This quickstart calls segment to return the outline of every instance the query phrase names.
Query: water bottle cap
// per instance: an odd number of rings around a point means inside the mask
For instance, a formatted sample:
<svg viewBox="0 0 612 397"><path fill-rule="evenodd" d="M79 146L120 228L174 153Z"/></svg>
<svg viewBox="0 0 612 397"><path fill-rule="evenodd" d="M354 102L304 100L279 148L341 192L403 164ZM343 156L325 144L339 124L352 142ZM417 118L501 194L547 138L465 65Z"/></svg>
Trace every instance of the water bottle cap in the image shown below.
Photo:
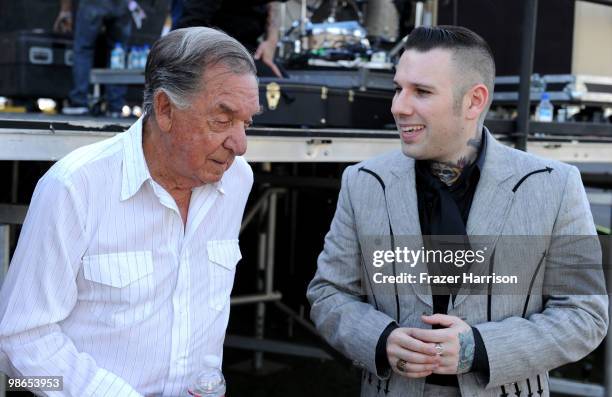
<svg viewBox="0 0 612 397"><path fill-rule="evenodd" d="M545 93L542 93L541 98L543 100L549 100L550 98L548 93L547 92L543 92Z"/></svg>
<svg viewBox="0 0 612 397"><path fill-rule="evenodd" d="M204 356L203 361L205 365L214 368L220 368L221 361L219 357L215 355L208 355Z"/></svg>
<svg viewBox="0 0 612 397"><path fill-rule="evenodd" d="M121 48L122 46L120 42L116 42L115 44L115 48Z"/></svg>

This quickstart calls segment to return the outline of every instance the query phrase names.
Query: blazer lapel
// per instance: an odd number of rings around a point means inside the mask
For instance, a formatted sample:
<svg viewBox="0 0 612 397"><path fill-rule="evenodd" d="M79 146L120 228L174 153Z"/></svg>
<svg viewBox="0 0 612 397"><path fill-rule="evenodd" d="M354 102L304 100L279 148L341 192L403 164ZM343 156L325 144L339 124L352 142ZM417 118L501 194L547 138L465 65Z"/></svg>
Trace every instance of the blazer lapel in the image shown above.
<svg viewBox="0 0 612 397"><path fill-rule="evenodd" d="M514 195L512 191L512 177L514 173L512 164L505 147L494 139L491 134L487 132L487 151L484 165L472 203L466 229L468 236L475 236L472 240L479 243L486 243L487 251L487 264L490 256L494 251L495 245L502 231L514 199ZM464 288L462 286L455 301L455 305L460 304L467 296Z"/></svg>
<svg viewBox="0 0 612 397"><path fill-rule="evenodd" d="M414 160L400 152L389 168L390 174L388 179L386 195L396 247L406 248L415 251L420 250L423 246L418 209L415 179ZM433 306L430 288L417 284L397 284L400 295L410 295L415 294L421 301L429 306ZM403 272L416 275L418 280L419 273L427 273L427 264L421 261L410 267L404 263L397 263L396 266L398 274Z"/></svg>
<svg viewBox="0 0 612 397"><path fill-rule="evenodd" d="M506 149L488 133L487 142L487 151L484 166L476 190L469 215L466 229L468 235L479 235L486 236L499 235L506 219L507 213L514 195L512 189L510 177L514 175L513 165L507 154Z"/></svg>

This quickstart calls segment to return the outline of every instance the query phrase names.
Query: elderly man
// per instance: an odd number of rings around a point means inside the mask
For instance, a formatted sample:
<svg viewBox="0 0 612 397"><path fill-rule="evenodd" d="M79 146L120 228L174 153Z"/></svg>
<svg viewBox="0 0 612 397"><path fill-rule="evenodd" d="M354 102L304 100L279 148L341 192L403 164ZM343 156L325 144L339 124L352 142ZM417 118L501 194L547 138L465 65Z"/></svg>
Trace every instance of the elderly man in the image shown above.
<svg viewBox="0 0 612 397"><path fill-rule="evenodd" d="M2 350L10 361L11 376L63 376L63 395L94 396L185 395L194 374L202 368L205 355L220 356L229 315L229 299L237 263L241 257L238 241L241 220L253 179L251 169L242 157L246 149L245 131L260 108L254 63L246 48L222 32L202 27L177 30L160 39L152 48L147 64L144 100L145 115L122 135L76 150L55 164L37 185L10 269L1 293L1 316L0 330Z"/></svg>
<svg viewBox="0 0 612 397"><path fill-rule="evenodd" d="M362 396L450 396L549 395L547 371L585 356L599 345L608 327L608 303L601 268L601 252L589 206L577 168L514 150L497 142L483 124L492 97L495 69L492 53L485 41L469 29L457 27L420 27L411 32L395 73L396 92L391 106L403 148L345 169L337 209L318 262L318 270L308 289L312 317L319 331L330 343L364 369ZM440 236L446 236L456 248L442 251L452 256L448 263L436 259ZM472 275L482 277L505 276L507 284L490 282L479 287ZM464 267L467 254L458 247L472 248L472 265ZM388 251L382 256L372 252L372 247Z"/></svg>

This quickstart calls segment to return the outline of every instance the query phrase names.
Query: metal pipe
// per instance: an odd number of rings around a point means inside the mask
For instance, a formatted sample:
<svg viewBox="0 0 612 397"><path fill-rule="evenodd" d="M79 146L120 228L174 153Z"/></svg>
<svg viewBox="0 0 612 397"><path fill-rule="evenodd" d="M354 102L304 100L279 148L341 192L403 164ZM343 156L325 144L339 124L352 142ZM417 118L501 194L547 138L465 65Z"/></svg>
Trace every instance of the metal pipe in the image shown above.
<svg viewBox="0 0 612 397"><path fill-rule="evenodd" d="M394 57L401 51L409 36L410 35L405 35L389 52L389 59L391 59Z"/></svg>
<svg viewBox="0 0 612 397"><path fill-rule="evenodd" d="M293 311L290 307L279 301L274 303L277 308L299 324L301 326L314 335L320 336L314 325L309 321L305 319L298 314Z"/></svg>
<svg viewBox="0 0 612 397"><path fill-rule="evenodd" d="M307 7L306 0L302 0L301 3L300 25L300 32L302 37L306 35L306 31L307 11Z"/></svg>
<svg viewBox="0 0 612 397"><path fill-rule="evenodd" d="M562 395L586 397L604 397L605 393L604 389L601 385L584 383L580 381L576 381L560 378L550 377L549 384L551 395L554 395L558 393Z"/></svg>
<svg viewBox="0 0 612 397"><path fill-rule="evenodd" d="M258 213L267 202L269 195L273 193L283 193L287 190L283 188L268 188L257 201L253 207L248 211L243 220L240 229L240 233L244 230L252 220Z"/></svg>
<svg viewBox="0 0 612 397"><path fill-rule="evenodd" d="M423 25L423 8L424 4L422 1L418 1L415 6L415 20L414 27L416 28Z"/></svg>
<svg viewBox="0 0 612 397"><path fill-rule="evenodd" d="M329 345L321 336L312 323L307 320L303 318L303 311L299 314L295 313L291 308L280 301L276 301L278 302L274 302L275 306L281 311L287 315L301 326L311 333L319 338L321 347L325 352L337 362L346 365L350 365L349 360L339 352Z"/></svg>
<svg viewBox="0 0 612 397"><path fill-rule="evenodd" d="M266 262L266 241L268 236L264 233L259 233L258 249L258 267L256 287L258 292L263 293L265 288L263 274ZM255 339L263 340L264 336L265 312L265 303L259 301L256 305L255 326ZM257 350L254 354L253 366L255 370L260 370L263 366L263 353Z"/></svg>
<svg viewBox="0 0 612 397"><path fill-rule="evenodd" d="M4 204L0 204L0 224L9 224L18 225L23 224L28 209L28 205Z"/></svg>
<svg viewBox="0 0 612 397"><path fill-rule="evenodd" d="M335 358L323 350L316 347L292 343L284 341L272 340L267 339L259 340L243 336L233 335L227 335L223 344L227 347L249 350L262 351L278 354L302 357L307 357L321 359L332 359Z"/></svg>
<svg viewBox="0 0 612 397"><path fill-rule="evenodd" d="M439 1L437 0L432 0L432 24L433 26L437 26L438 25L439 7Z"/></svg>
<svg viewBox="0 0 612 397"><path fill-rule="evenodd" d="M230 303L233 306L248 304L263 302L268 302L281 300L283 295L279 292L273 292L271 293L246 295L236 296L231 298Z"/></svg>
<svg viewBox="0 0 612 397"><path fill-rule="evenodd" d="M262 208L267 202L268 195L271 193L267 190L257 201L255 204L248 212L245 216L241 224L240 231L241 233L245 229L252 220L259 212Z"/></svg>
<svg viewBox="0 0 612 397"><path fill-rule="evenodd" d="M0 286L3 282L5 277L8 270L9 265L10 235L10 229L9 225L0 224Z"/></svg>
<svg viewBox="0 0 612 397"><path fill-rule="evenodd" d="M277 204L277 193L273 192L269 198L268 216L267 235L267 245L266 252L267 254L265 272L265 293L272 293L273 290L275 257L275 242L276 226Z"/></svg>
<svg viewBox="0 0 612 397"><path fill-rule="evenodd" d="M537 22L537 16L538 0L524 0L522 31L522 45L519 92L518 114L517 119L518 137L516 147L521 150L525 151L527 147L527 139L529 132L530 106L531 105L530 98L531 76L533 71L533 65L535 46L535 38Z"/></svg>
<svg viewBox="0 0 612 397"><path fill-rule="evenodd" d="M612 397L612 331L609 327L605 343L605 354L604 377L604 382L605 390L604 395L608 397ZM608 247L604 252L607 256L607 260L604 259L603 263L608 265L612 263L612 235L608 235L603 237L605 240L602 247ZM612 286L612 279L607 276L608 286L607 284L608 297L610 297L610 293ZM612 230L612 207L610 207L610 227ZM612 318L612 305L609 305L609 318ZM608 272L607 265L603 272Z"/></svg>
<svg viewBox="0 0 612 397"><path fill-rule="evenodd" d="M17 204L19 197L19 171L20 161L13 161L12 164L11 192L10 200L11 204ZM11 241L16 241L18 236L17 232L17 228L13 227L9 229L9 245Z"/></svg>
<svg viewBox="0 0 612 397"><path fill-rule="evenodd" d="M298 191L297 189L293 189L290 194L290 225L289 258L289 273L293 276L295 269L296 245L297 225Z"/></svg>
<svg viewBox="0 0 612 397"><path fill-rule="evenodd" d="M19 183L18 185L19 177L19 161L13 161L12 164L12 168L11 191L11 197L10 199L12 204L13 204L17 203L18 199L18 191Z"/></svg>

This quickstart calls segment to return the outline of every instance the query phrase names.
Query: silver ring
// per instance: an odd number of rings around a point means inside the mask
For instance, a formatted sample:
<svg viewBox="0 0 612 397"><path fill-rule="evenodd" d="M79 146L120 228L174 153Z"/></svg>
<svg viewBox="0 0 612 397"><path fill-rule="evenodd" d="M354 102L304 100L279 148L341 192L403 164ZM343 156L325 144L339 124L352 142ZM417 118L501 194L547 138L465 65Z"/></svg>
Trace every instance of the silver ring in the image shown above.
<svg viewBox="0 0 612 397"><path fill-rule="evenodd" d="M442 356L444 349L441 343L437 343L435 344L436 354L438 356Z"/></svg>

